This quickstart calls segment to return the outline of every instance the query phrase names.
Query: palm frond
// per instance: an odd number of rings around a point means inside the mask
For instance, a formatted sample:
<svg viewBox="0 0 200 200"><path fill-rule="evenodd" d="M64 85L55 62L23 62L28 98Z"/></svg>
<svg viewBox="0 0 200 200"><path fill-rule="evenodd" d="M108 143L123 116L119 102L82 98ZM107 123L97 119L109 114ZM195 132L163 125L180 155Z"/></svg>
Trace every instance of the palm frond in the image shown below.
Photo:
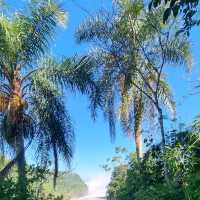
<svg viewBox="0 0 200 200"><path fill-rule="evenodd" d="M163 44L163 53L165 57L167 63L168 62L174 64L182 64L187 67L188 70L191 70L192 66L192 57L190 47L190 43L189 43L187 38L183 37L179 37L179 38L170 39L170 40Z"/></svg>
<svg viewBox="0 0 200 200"><path fill-rule="evenodd" d="M29 73L26 78L27 80L36 74L46 77L46 78L54 83L56 87L60 88L58 89L68 88L74 92L76 90L84 94L88 94L90 101L90 107L93 119L95 119L97 114L96 111L99 106L101 106L102 102L102 97L101 99L100 94L102 90L102 85L98 83L94 76L94 65L95 67L94 61L90 56L88 57L84 56L79 58L65 59L63 61L59 62L55 61L55 59L50 58L43 60L38 70L33 71L33 73Z"/></svg>
<svg viewBox="0 0 200 200"><path fill-rule="evenodd" d="M107 120L108 120L109 126L109 130L111 138L111 140L114 140L116 135L116 127L115 123L116 119L115 106L115 95L114 91L110 91L107 97L106 96L106 101L104 115Z"/></svg>
<svg viewBox="0 0 200 200"><path fill-rule="evenodd" d="M40 74L40 76L44 76L58 87L72 89L73 91L76 89L82 93L89 93L89 92L94 90L95 88L95 84L93 76L93 63L91 59L87 57L81 57L83 58L73 59L65 59L61 62L58 62L51 58L47 59L44 60L40 65L39 69L30 74L30 78L35 76L36 73Z"/></svg>
<svg viewBox="0 0 200 200"><path fill-rule="evenodd" d="M89 42L93 41L98 40L104 41L112 35L113 27L114 29L112 22L113 17L110 13L105 11L100 11L96 16L92 17L90 17L83 22L77 29L75 35L76 40L78 43L85 42Z"/></svg>
<svg viewBox="0 0 200 200"><path fill-rule="evenodd" d="M163 79L160 80L159 94L159 98L162 104L169 110L173 117L174 118L176 114L176 109L175 102L173 98L171 90L168 83Z"/></svg>
<svg viewBox="0 0 200 200"><path fill-rule="evenodd" d="M12 66L16 63L16 50L18 46L15 34L13 30L13 25L12 21L10 21L8 17L4 16L1 16L0 19L0 60L0 69L1 75L2 75L8 78L11 74L13 70Z"/></svg>
<svg viewBox="0 0 200 200"><path fill-rule="evenodd" d="M16 28L19 35L20 44L21 44L18 54L19 58L17 58L21 61L28 62L29 65L33 60L38 58L45 53L49 46L49 40L53 38L52 37L58 24L65 21L65 13L59 5L53 1L47 1L49 2L44 2L40 4L36 8L34 7L31 11L31 15L27 17L21 14L16 16L15 25Z"/></svg>
<svg viewBox="0 0 200 200"><path fill-rule="evenodd" d="M38 122L38 145L39 149L38 153L45 152L47 153L46 158L47 160L49 157L49 151L54 151L56 147L58 155L62 156L69 166L72 157L73 149L73 145L74 133L69 115L65 109L64 104L61 97L57 91L56 87L51 81L47 79L43 75L38 77L34 77L36 81L33 80L33 85L32 90L33 92L31 97L32 107L32 111L37 118ZM57 158L57 153L52 156L56 156L54 159L55 169L55 176L56 178L57 165L58 167Z"/></svg>

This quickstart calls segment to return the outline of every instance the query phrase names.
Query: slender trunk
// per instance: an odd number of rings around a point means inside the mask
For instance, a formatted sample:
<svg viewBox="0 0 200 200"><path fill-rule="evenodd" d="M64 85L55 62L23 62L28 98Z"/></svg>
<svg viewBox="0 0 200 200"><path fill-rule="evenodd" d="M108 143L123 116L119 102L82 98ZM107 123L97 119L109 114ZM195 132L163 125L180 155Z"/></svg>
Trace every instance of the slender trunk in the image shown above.
<svg viewBox="0 0 200 200"><path fill-rule="evenodd" d="M22 129L23 119L23 114L24 104L21 92L21 80L20 75L18 70L17 69L14 73L14 77L11 85L12 91L10 99L10 104L8 109L9 111L9 116L10 124L12 128L12 133L15 141L14 145L16 153L16 155L20 155L18 159L17 158L18 177L19 195L19 199L21 199L26 200L27 194L27 183L25 167L26 166L25 157L24 137Z"/></svg>
<svg viewBox="0 0 200 200"><path fill-rule="evenodd" d="M22 134L18 133L16 139L16 144L15 146L16 154L21 156L17 159L18 176L19 195L20 199L21 199L25 200L26 198L27 191L26 182L26 173L25 168L26 164L25 159L25 152L24 143L24 139Z"/></svg>
<svg viewBox="0 0 200 200"><path fill-rule="evenodd" d="M136 151L138 160L141 160L143 158L142 145L142 138L141 127L140 125L137 129L136 131L135 129L135 137Z"/></svg>
<svg viewBox="0 0 200 200"><path fill-rule="evenodd" d="M26 147L18 154L17 154L15 158L8 163L0 172L0 180L2 177L2 179L7 177L9 173L14 166L15 164L16 166L17 161L21 155L22 154L26 153L25 152L31 144L32 142L32 140L30 140Z"/></svg>
<svg viewBox="0 0 200 200"><path fill-rule="evenodd" d="M134 118L135 120L134 125L134 129L135 141L137 157L139 161L143 158L142 145L142 125L143 109L143 103L142 94L140 94L140 96L135 97L134 104Z"/></svg>
<svg viewBox="0 0 200 200"><path fill-rule="evenodd" d="M0 172L0 179L6 178L11 170L15 165L17 162L17 160L19 156L17 155L14 159L9 162Z"/></svg>
<svg viewBox="0 0 200 200"><path fill-rule="evenodd" d="M164 123L163 115L162 110L159 106L158 108L159 120L160 129L161 133L161 139L162 147L164 148L166 143L165 138Z"/></svg>
<svg viewBox="0 0 200 200"><path fill-rule="evenodd" d="M56 182L58 175L58 158L57 147L54 141L53 145L53 149L54 159L55 170L54 168L54 173L53 184L55 190L56 187Z"/></svg>
<svg viewBox="0 0 200 200"><path fill-rule="evenodd" d="M161 138L162 136L161 141L162 149L161 149L163 153L165 149L166 140L165 139L164 123L164 122L162 110L159 106L159 103L157 103L157 108L159 116L159 121L161 133ZM168 174L167 165L166 167L166 163L165 161L164 161L163 165L164 163L163 169L164 167L164 176L166 183L170 184Z"/></svg>
<svg viewBox="0 0 200 200"><path fill-rule="evenodd" d="M164 148L166 143L165 138L164 122L163 114L162 109L160 106L158 96L155 97L156 99L154 104L157 109L158 115L158 120L160 128L161 136L161 143L163 150Z"/></svg>

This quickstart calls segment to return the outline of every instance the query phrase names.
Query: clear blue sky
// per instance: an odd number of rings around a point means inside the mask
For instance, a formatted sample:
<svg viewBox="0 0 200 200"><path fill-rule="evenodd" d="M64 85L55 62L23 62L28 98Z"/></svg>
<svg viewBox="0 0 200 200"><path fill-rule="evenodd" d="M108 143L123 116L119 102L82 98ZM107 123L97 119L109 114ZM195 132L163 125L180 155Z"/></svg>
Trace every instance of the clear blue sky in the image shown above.
<svg viewBox="0 0 200 200"><path fill-rule="evenodd" d="M78 93L75 95L68 93L66 99L66 105L70 111L73 120L76 133L76 142L74 158L72 167L86 180L99 175L103 173L103 170L98 166L105 162L106 158L111 157L114 153L114 148L119 145L127 147L130 151L134 150L133 140L124 136L118 124L117 137L114 144L110 143L109 133L107 124L100 113L96 122L93 122L90 117L90 113L88 109L89 104L87 98L82 96ZM197 81L200 77L200 68L199 64L200 58L200 42L198 39L199 28L197 28L192 32L191 37L194 67L193 71L190 75L185 72L186 70L180 67L173 68L171 67L166 71L168 76L167 77L172 87L176 99L178 119L182 122L189 124L200 112L200 96L196 95L189 95L193 92L193 88L197 85ZM89 47L88 45L76 45L74 37L74 32L76 28L85 18L88 15L74 3L70 0L66 0L64 5L69 14L69 20L67 28L64 30L59 30L51 50L52 53L58 56L71 56L77 53L86 53ZM76 0L77 3L92 13L103 6L106 7L110 6L112 0ZM16 2L10 0L9 2ZM64 164L62 166L64 169Z"/></svg>

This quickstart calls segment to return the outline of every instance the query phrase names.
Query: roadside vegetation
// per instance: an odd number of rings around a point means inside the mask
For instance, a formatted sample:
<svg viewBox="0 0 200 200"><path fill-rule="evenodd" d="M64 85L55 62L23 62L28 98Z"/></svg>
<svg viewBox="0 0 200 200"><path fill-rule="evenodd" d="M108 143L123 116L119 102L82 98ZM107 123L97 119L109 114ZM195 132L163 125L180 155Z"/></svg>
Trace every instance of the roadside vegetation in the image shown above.
<svg viewBox="0 0 200 200"><path fill-rule="evenodd" d="M0 148L1 152L0 175L0 200L54 200L69 199L78 193L84 195L87 191L87 187L75 174L72 179L59 171L60 161L64 161L69 168L73 157L75 133L65 101L67 95L77 92L88 97L89 109L94 120L98 117L98 113L102 112L109 126L110 137L114 142L116 134L116 124L120 123L125 136L131 138L136 150L130 153L124 148L120 147L116 149L116 157L108 159L104 169L112 172L111 181L107 189L108 200L196 200L200 199L200 175L199 171L200 165L199 149L200 145L200 123L198 117L193 123L181 130L169 130L169 125L177 122L176 97L172 90L167 74L173 67L184 68L187 73L192 72L192 46L190 42L190 33L194 27L200 24L197 14L198 6L198 1L184 1L168 0L164 2L156 0L145 2L141 0L113 0L111 9L102 9L86 18L77 28L75 34L75 42L89 44L93 47L86 54L73 57L51 55L49 50L53 44L57 31L66 26L67 14L62 3L52 0L33 0L22 3L26 4L23 11L14 12L1 3L0 30ZM30 148L37 161L35 167L27 165L26 151ZM63 179L68 179L72 185L63 193L67 183ZM6 162L6 156L11 153L15 156ZM50 179L53 187L48 186ZM73 185L74 178L77 182Z"/></svg>

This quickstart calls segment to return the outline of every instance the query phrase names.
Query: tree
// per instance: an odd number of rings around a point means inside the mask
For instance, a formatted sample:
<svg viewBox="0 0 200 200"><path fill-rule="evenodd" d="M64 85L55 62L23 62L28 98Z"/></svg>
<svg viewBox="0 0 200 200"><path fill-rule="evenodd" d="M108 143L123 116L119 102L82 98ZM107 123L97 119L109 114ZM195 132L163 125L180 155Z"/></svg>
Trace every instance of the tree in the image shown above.
<svg viewBox="0 0 200 200"><path fill-rule="evenodd" d="M157 0L152 0L149 5L149 9L157 8L159 6L165 4L166 8L165 7L165 11L163 14L163 22L165 23L170 20L171 16L175 17L176 18L179 16L181 16L183 23L182 27L176 32L178 33L186 33L188 36L190 33L190 31L192 27L200 24L200 20L197 13L198 13L198 9L199 3L197 0L189 0L187 1L183 0L177 1L179 0L167 0L163 1Z"/></svg>
<svg viewBox="0 0 200 200"><path fill-rule="evenodd" d="M128 134L129 135L134 135L137 157L139 161L143 158L142 129L143 121L147 120L155 125L154 121L157 115L157 113L155 107L149 99L139 90L133 86L128 91L121 94L121 100L119 113L120 115L120 119L124 132ZM165 80L162 80L162 84L160 90L160 99L162 103L170 112L174 117L175 115L175 104L172 98L171 91L170 87L169 86ZM143 89L144 91L145 89L145 85ZM133 120L134 118L134 122L133 124ZM151 133L153 132L151 129ZM133 133L135 134L130 134Z"/></svg>
<svg viewBox="0 0 200 200"><path fill-rule="evenodd" d="M47 50L57 27L65 24L66 14L64 10L54 0L46 1L34 1L29 5L29 9L26 15L21 12L15 13L14 16L2 14L0 18L0 114L0 122L1 128L0 133L1 149L4 153L4 146L7 145L15 152L16 158L12 160L4 171L3 175L6 175L11 167L16 163L18 167L18 180L21 192L20 199L26 199L25 149L30 142L34 143L34 148L38 156L37 160L41 161L41 165L46 166L52 154L54 158L55 173L54 178L54 186L56 183L56 178L58 174L58 162L59 154L69 165L72 157L74 132L71 121L63 100L63 89L68 88L73 91L76 89L83 93L88 93L93 89L92 72L90 68L90 59L86 57L71 59L56 60L47 56Z"/></svg>
<svg viewBox="0 0 200 200"><path fill-rule="evenodd" d="M190 64L190 53L188 40L183 36L176 39L173 28L177 26L177 24L164 25L162 22L163 9L157 9L147 14L144 4L140 1L117 1L117 6L114 6L113 12L101 11L94 17L87 19L84 23L79 26L77 31L76 36L78 42L93 42L96 48L91 53L95 58L97 62L97 67L101 75L101 82L104 86L102 90L102 96L104 99L104 112L109 121L111 137L115 133L115 103L120 97L121 111L121 119L123 127L125 127L125 132L129 131L134 119L134 131L136 138L138 157L141 157L141 123L143 116L143 110L148 108L147 100L155 111L158 116L161 132L163 147L165 144L165 136L163 120L163 107L164 105L172 109L174 104L171 97L169 86L166 84L163 69L166 64Z"/></svg>
<svg viewBox="0 0 200 200"><path fill-rule="evenodd" d="M143 160L139 164L135 156L130 156L127 164L125 172L120 164L112 170L113 171L110 182L107 189L110 199L118 200L127 200L138 199L136 200L160 199L164 200L171 199L177 200L178 199L198 199L200 191L197 183L200 179L199 172L199 132L197 127L190 126L189 130L188 128L182 132L175 130L173 138L163 152L161 145L154 145L147 151ZM165 170L163 166L166 166L169 177L169 182L166 182L163 172Z"/></svg>

